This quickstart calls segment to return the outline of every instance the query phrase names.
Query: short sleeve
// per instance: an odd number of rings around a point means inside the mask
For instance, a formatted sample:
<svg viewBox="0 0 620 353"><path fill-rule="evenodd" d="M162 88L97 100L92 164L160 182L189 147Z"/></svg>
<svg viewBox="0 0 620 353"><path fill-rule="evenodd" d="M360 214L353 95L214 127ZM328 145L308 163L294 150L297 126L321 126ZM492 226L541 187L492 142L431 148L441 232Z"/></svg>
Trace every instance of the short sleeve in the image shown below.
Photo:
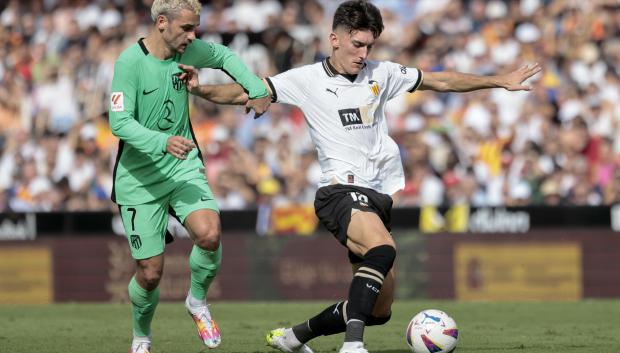
<svg viewBox="0 0 620 353"><path fill-rule="evenodd" d="M272 92L272 102L288 104L299 106L306 100L309 93L308 88L308 84L311 80L307 67L301 67L292 69L271 77L265 78Z"/></svg>
<svg viewBox="0 0 620 353"><path fill-rule="evenodd" d="M391 99L403 93L407 92L411 93L418 89L418 88L422 82L423 75L421 69L408 67L392 62L385 62L386 68L388 71L388 99Z"/></svg>

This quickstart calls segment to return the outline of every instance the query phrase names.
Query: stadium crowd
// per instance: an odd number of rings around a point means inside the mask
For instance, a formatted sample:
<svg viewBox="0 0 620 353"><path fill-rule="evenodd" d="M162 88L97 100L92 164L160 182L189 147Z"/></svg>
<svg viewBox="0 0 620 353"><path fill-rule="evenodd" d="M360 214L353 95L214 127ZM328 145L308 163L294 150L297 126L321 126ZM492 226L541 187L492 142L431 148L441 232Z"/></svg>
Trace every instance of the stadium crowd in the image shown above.
<svg viewBox="0 0 620 353"><path fill-rule="evenodd" d="M474 206L523 205L599 205L620 202L620 3L616 0L488 0L375 0L382 11L386 28L370 56L426 70L448 70L484 74L508 71L526 63L540 62L544 71L533 79L531 92L508 92L500 89L461 94L419 92L394 98L387 110L391 134L400 146L407 182L396 206L445 205L463 202ZM113 210L110 197L117 142L107 124L108 97L115 59L123 49L147 34L151 26L148 0L13 0L0 4L0 211ZM219 106L193 97L190 114L198 142L206 161L206 173L222 209L252 208L261 205L311 204L321 171L300 110L273 103L268 113L256 120L244 113L243 107ZM324 58L329 51L327 37L332 25L328 22L338 2L329 0L205 0L198 36L231 47L258 76L267 76ZM202 70L200 82L228 82L229 78L217 70Z"/></svg>

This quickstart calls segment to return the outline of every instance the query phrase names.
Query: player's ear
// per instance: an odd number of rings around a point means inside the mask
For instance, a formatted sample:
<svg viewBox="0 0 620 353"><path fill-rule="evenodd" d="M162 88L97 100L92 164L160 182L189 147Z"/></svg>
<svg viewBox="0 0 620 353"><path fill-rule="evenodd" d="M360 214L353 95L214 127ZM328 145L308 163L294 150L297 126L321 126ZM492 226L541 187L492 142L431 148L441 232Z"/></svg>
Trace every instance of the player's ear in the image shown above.
<svg viewBox="0 0 620 353"><path fill-rule="evenodd" d="M329 36L329 40L332 47L332 48L337 49L338 49L340 45L338 36L335 32L331 32Z"/></svg>
<svg viewBox="0 0 620 353"><path fill-rule="evenodd" d="M167 28L168 24L168 18L162 14L161 14L159 15L158 15L155 22L156 22L157 29L161 32L165 30Z"/></svg>

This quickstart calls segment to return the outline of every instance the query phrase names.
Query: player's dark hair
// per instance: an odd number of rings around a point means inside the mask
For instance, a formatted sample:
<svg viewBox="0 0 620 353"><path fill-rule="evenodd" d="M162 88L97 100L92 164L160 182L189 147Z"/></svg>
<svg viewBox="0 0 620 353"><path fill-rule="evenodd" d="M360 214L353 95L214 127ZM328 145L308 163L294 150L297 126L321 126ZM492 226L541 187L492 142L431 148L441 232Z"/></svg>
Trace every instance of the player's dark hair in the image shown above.
<svg viewBox="0 0 620 353"><path fill-rule="evenodd" d="M332 30L336 30L339 26L343 26L350 32L360 30L370 30L375 38L379 37L384 28L381 14L378 8L371 3L364 0L352 0L341 3L335 12L333 20Z"/></svg>

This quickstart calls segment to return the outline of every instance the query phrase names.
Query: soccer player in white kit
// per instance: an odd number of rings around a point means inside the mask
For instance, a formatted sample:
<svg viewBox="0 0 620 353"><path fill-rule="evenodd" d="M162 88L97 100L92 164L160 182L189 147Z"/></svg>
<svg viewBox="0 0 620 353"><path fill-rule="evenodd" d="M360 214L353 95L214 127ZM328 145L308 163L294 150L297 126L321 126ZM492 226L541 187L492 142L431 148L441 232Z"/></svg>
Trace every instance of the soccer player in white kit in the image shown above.
<svg viewBox="0 0 620 353"><path fill-rule="evenodd" d="M542 70L539 65L525 66L508 74L493 76L482 76L450 72L423 72L416 68L409 68L392 62L367 60L370 51L383 29L380 11L369 2L361 0L343 2L336 10L329 39L333 54L322 62L295 68L265 79L274 102L296 105L303 111L310 130L311 137L317 149L322 175L315 200L315 211L321 221L348 250L354 273L347 299L332 305L314 317L291 328L279 328L267 333L267 344L281 351L312 353L306 343L315 337L345 332L345 339L339 353L367 353L363 343L364 326L381 325L390 320L394 291L394 274L392 267L396 255L395 244L390 232L390 217L392 205L392 195L403 188L405 180L398 147L389 135L384 112L387 101L401 94L421 90L464 92L488 88L503 88L513 91L531 89L522 82ZM195 87L191 92L216 103L229 104L243 104L249 99L238 84Z"/></svg>

